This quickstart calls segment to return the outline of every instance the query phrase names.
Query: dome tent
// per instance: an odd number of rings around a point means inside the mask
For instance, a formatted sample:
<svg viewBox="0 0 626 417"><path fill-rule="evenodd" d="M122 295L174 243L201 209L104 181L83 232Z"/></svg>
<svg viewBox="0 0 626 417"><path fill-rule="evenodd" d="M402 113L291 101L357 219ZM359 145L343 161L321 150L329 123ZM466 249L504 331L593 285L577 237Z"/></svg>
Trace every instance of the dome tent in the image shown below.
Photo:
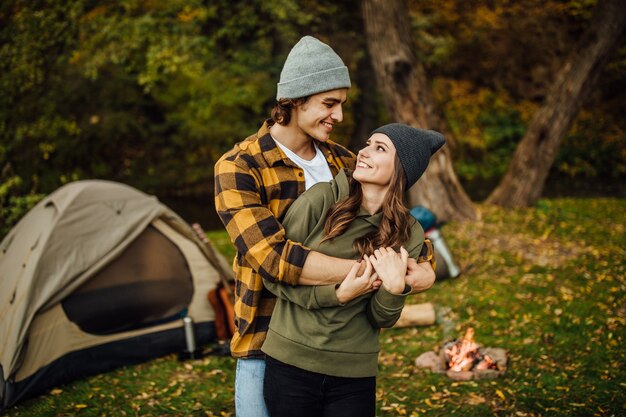
<svg viewBox="0 0 626 417"><path fill-rule="evenodd" d="M60 188L45 198L25 215L0 243L0 410L56 385L121 366L184 350L183 316L191 317L196 325L197 344L201 346L215 340L214 314L206 295L220 280L220 273L231 269L222 257L214 257L182 219L156 199L129 186L109 181L90 180L73 182Z"/></svg>

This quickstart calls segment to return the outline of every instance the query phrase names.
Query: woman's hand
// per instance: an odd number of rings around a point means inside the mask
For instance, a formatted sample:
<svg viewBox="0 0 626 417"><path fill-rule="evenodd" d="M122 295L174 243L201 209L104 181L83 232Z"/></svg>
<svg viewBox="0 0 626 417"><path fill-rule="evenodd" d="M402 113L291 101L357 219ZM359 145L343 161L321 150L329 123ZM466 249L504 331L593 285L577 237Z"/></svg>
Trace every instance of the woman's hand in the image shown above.
<svg viewBox="0 0 626 417"><path fill-rule="evenodd" d="M400 255L391 248L380 248L375 250L373 255L369 256L369 260L382 282L382 286L390 293L395 294L403 294L405 287L405 277L407 270L407 265L409 256L407 251L402 246Z"/></svg>
<svg viewBox="0 0 626 417"><path fill-rule="evenodd" d="M344 304L364 294L366 294L378 289L381 283L376 273L372 273L373 271L372 265L366 256L364 256L365 269L362 275L358 276L357 275L362 262L355 263L346 277L336 289L336 295L340 303Z"/></svg>
<svg viewBox="0 0 626 417"><path fill-rule="evenodd" d="M427 290L432 287L436 278L435 273L430 262L422 262L418 263L413 258L409 258L405 280L406 283L411 286L412 289L411 294L415 294Z"/></svg>

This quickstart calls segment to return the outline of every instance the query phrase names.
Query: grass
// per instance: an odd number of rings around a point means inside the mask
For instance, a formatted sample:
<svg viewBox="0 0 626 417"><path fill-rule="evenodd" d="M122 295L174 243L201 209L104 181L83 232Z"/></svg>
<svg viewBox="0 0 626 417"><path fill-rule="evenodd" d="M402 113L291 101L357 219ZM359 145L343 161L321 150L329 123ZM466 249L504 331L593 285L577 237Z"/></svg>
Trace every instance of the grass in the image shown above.
<svg viewBox="0 0 626 417"><path fill-rule="evenodd" d="M410 298L411 303L433 302L441 319L440 324L427 327L385 330L381 333L382 347L377 393L377 416L626 416L625 336L626 302L624 214L626 210L626 199L544 199L533 209L507 210L479 205L480 221L448 224L441 231L464 272L459 278L438 283L430 291ZM5 416L214 416L234 416L233 403L234 360L223 357L208 357L201 360L180 362L172 355L63 386L8 410ZM475 328L477 340L481 345L506 348L509 353L509 369L501 379L460 382L414 367L414 359L422 353L439 348L442 342L462 335L469 326ZM210 237L219 249L232 256L233 250L224 232L211 232Z"/></svg>

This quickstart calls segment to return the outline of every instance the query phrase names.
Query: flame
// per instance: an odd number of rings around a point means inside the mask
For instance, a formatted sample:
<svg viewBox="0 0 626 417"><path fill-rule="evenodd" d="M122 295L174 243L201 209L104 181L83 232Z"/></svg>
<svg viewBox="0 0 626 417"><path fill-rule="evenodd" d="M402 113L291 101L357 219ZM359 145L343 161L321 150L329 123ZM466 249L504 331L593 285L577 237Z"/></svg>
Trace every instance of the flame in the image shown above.
<svg viewBox="0 0 626 417"><path fill-rule="evenodd" d="M498 369L497 366L496 362L487 355L484 355L482 360L476 365L474 369L478 370L493 369Z"/></svg>
<svg viewBox="0 0 626 417"><path fill-rule="evenodd" d="M474 340L474 328L468 328L462 341L456 341L444 349L447 358L447 366L449 370L458 372L465 371L469 371L473 368L478 370L491 369L497 369L497 363L487 355L484 355L479 352L479 346Z"/></svg>

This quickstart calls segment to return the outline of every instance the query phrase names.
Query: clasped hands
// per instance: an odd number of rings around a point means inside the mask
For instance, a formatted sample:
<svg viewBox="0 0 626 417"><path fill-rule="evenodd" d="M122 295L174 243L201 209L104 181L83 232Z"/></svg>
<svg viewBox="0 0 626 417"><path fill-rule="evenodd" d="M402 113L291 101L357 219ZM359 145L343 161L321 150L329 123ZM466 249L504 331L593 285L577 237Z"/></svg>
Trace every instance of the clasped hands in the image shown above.
<svg viewBox="0 0 626 417"><path fill-rule="evenodd" d="M339 302L345 303L359 296L379 289L381 285L389 292L393 294L404 294L405 285L410 285L412 294L423 291L433 286L435 278L434 272L429 262L418 264L414 259L410 258L407 251L402 247L400 253L395 252L392 248L379 248L371 255L365 255L362 261L356 262L346 277L336 289L336 294ZM362 274L358 275L363 262L365 263L365 268Z"/></svg>

